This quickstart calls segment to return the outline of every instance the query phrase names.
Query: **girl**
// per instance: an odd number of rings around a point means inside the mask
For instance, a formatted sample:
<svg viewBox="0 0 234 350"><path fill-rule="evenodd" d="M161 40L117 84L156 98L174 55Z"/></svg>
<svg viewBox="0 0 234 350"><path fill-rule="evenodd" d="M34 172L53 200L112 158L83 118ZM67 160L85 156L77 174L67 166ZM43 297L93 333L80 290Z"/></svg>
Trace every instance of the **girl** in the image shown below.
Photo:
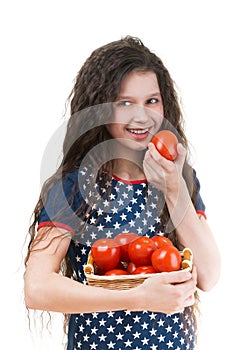
<svg viewBox="0 0 234 350"><path fill-rule="evenodd" d="M182 126L182 117L173 82L162 61L136 38L128 37L96 49L87 60L79 72L71 96L71 116L68 121L63 147L63 159L56 173L44 183L38 203L34 211L34 220L30 228L31 239L26 260L25 283L25 299L27 308L60 312L66 314L65 323L68 327L68 339L67 350L82 349L157 349L194 349L196 337L196 324L195 313L198 288L204 291L210 290L218 280L220 261L217 246L206 221L205 210L199 191L199 182L187 159L187 141ZM183 270L174 272L157 274L135 288L115 291L87 285L83 269L93 242L101 237L114 238L119 232L134 232L151 237L157 234L168 236L178 248L190 247L194 255L194 267L192 273ZM151 142L152 137L160 128L170 128L176 133L180 141L177 147L178 156L175 161L170 161L161 156Z"/></svg>

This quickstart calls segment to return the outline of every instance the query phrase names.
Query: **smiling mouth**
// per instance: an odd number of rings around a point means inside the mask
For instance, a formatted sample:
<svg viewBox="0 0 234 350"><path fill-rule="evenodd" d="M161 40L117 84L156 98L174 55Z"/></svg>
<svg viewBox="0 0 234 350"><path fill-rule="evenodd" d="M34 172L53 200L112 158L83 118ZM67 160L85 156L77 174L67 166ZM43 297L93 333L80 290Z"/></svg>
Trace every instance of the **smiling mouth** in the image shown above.
<svg viewBox="0 0 234 350"><path fill-rule="evenodd" d="M143 134L145 134L149 132L149 128L144 128L146 129L127 129L130 133L138 135Z"/></svg>

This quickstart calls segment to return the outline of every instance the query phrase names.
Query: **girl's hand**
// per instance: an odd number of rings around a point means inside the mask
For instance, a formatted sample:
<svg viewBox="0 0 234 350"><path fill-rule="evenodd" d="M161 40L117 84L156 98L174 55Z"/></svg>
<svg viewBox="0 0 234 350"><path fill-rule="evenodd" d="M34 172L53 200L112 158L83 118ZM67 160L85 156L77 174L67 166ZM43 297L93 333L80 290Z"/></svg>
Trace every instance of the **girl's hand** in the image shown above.
<svg viewBox="0 0 234 350"><path fill-rule="evenodd" d="M143 169L146 177L148 181L154 186L165 194L171 192L177 192L182 179L182 171L186 155L186 151L182 144L177 144L177 149L178 155L175 161L168 160L161 155L157 150L153 143L150 142L148 145L148 149L145 155L143 162Z"/></svg>
<svg viewBox="0 0 234 350"><path fill-rule="evenodd" d="M194 294L196 292L197 278L197 274L196 269L194 266L192 273L183 270L167 273L159 273L154 276L156 277L151 277L145 280L143 284L136 288L140 293L140 300L139 304L144 303L140 306L145 310L156 312L161 312L169 315L180 312L183 312L184 308L193 305L195 301Z"/></svg>

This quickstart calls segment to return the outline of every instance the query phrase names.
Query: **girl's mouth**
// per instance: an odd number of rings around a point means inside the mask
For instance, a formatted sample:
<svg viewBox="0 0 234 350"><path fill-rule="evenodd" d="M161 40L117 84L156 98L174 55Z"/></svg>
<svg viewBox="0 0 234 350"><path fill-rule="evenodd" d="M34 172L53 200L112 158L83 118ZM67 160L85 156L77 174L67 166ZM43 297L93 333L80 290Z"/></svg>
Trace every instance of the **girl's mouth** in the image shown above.
<svg viewBox="0 0 234 350"><path fill-rule="evenodd" d="M143 134L147 133L149 129L147 128L145 129L127 129L128 131L134 134Z"/></svg>
<svg viewBox="0 0 234 350"><path fill-rule="evenodd" d="M126 130L130 133L131 133L132 136L137 139L143 139L148 136L149 132L149 128L142 129L136 128L138 129L133 128L135 129L131 128L130 130L130 128Z"/></svg>

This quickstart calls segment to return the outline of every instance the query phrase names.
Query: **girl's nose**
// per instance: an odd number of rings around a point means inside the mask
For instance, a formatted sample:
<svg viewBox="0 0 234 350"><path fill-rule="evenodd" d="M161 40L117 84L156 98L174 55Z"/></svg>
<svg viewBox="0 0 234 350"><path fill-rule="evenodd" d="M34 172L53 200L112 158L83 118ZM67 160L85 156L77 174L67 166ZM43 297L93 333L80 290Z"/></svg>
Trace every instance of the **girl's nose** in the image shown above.
<svg viewBox="0 0 234 350"><path fill-rule="evenodd" d="M134 122L140 123L144 123L148 121L150 117L149 112L146 108L140 105L134 105L134 107L132 111L132 118Z"/></svg>

